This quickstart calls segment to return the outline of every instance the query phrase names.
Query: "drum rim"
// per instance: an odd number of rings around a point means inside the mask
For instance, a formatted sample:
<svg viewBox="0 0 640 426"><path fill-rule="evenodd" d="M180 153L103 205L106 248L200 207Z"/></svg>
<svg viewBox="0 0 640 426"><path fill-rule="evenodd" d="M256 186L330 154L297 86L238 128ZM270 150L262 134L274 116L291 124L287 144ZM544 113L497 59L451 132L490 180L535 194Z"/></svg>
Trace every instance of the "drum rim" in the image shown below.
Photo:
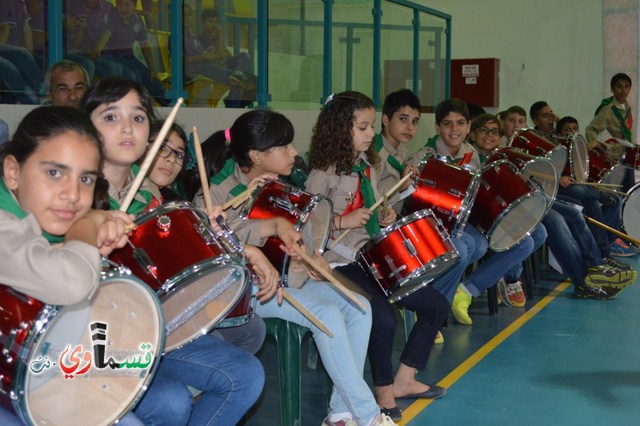
<svg viewBox="0 0 640 426"><path fill-rule="evenodd" d="M622 199L621 203L620 214L619 213L622 231L626 232L629 235L634 236L629 233L625 226L624 214L626 205L630 199L630 196L637 191L640 187L640 182L633 186L626 192L626 196Z"/></svg>
<svg viewBox="0 0 640 426"><path fill-rule="evenodd" d="M207 215L193 204L187 201L173 201L159 206L155 208L142 213L133 220L136 225L141 225L158 216L180 210L185 210L192 211L199 219L209 221Z"/></svg>
<svg viewBox="0 0 640 426"><path fill-rule="evenodd" d="M621 183L624 178L624 174L626 171L627 166L623 164L619 163L615 163L610 169L606 171L598 181L594 181L589 175L589 181L599 183L604 183L605 179L610 176L613 172L619 170L620 168L624 168L623 175L623 179L619 182L617 183Z"/></svg>
<svg viewBox="0 0 640 426"><path fill-rule="evenodd" d="M157 310L159 322L158 328L159 332L157 338L158 347L155 353L154 359L143 380L137 384L138 389L121 413L116 414L117 417L110 419L105 425L110 424L121 419L135 406L144 395L148 387L150 382L155 375L164 352L165 330L165 320L160 301L156 293L145 283L133 274L119 271L115 272L111 271L105 278L101 278L99 286L105 285L113 281L125 279L135 282L138 288L145 292L153 302ZM26 396L27 380L19 380L21 387L17 392L18 399L11 398L16 413L26 422L34 424L36 419L31 419L29 405ZM56 321L61 319L65 306L57 306L45 304L43 310L48 307L56 311L54 316L38 330L38 337L41 337L43 332L54 325ZM20 377L24 377L24 373L28 371L28 363L24 363L21 356L16 363L16 376ZM40 339L29 341L30 346L27 352L29 360L32 356ZM15 379L12 383L15 390L18 383ZM30 337L28 334L26 341Z"/></svg>
<svg viewBox="0 0 640 426"><path fill-rule="evenodd" d="M180 289L184 285L190 285L189 278L198 278L197 273L203 271L215 270L221 267L235 267L243 272L243 277L240 281L241 283L241 290L236 292L231 303L215 318L203 326L197 331L193 333L187 338L170 345L165 344L164 355L181 348L214 329L217 323L219 323L228 313L232 311L240 300L250 282L250 272L246 266L240 262L235 257L228 255L223 255L216 258L205 259L185 269L179 274L177 274L160 287L157 292L161 303L165 300L164 298L171 295L172 292ZM191 272L186 270L192 268ZM164 328L166 336L166 325Z"/></svg>
<svg viewBox="0 0 640 426"><path fill-rule="evenodd" d="M452 250L432 259L427 263L413 271L394 286L391 290L393 293L393 288L401 289L406 286L412 281L425 274L429 270L436 268L439 260L447 267L438 273L446 273L450 268L454 266L460 258L459 254L453 244L450 243ZM428 282L435 280L438 276L428 277L427 276Z"/></svg>
<svg viewBox="0 0 640 426"><path fill-rule="evenodd" d="M547 212L547 206L543 213L533 226L518 239L513 243L507 246L502 247L497 247L493 245L490 237L493 233L503 217L507 214L512 212L513 209L527 200L537 194L545 199L545 205L547 196L538 189L537 189L532 192L522 195L515 200L499 214L497 218L493 220L489 230L486 230L484 233L491 249L496 252L500 252L508 250L520 243L523 239L530 235L533 230L538 226L539 226Z"/></svg>

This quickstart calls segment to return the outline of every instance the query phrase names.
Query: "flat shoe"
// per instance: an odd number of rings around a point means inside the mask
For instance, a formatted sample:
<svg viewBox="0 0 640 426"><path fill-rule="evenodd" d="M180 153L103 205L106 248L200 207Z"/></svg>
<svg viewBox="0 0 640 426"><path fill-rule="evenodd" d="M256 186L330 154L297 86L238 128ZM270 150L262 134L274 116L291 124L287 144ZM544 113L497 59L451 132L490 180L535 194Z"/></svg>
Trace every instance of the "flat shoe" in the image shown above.
<svg viewBox="0 0 640 426"><path fill-rule="evenodd" d="M398 422L402 420L402 410L397 406L396 406L392 408L386 408L382 407L380 408L381 414L383 414L391 418L394 422Z"/></svg>
<svg viewBox="0 0 640 426"><path fill-rule="evenodd" d="M422 393L406 395L398 398L403 399L415 399L419 398L426 399L437 399L442 397L447 394L447 389L443 387L435 385L430 385L430 389Z"/></svg>

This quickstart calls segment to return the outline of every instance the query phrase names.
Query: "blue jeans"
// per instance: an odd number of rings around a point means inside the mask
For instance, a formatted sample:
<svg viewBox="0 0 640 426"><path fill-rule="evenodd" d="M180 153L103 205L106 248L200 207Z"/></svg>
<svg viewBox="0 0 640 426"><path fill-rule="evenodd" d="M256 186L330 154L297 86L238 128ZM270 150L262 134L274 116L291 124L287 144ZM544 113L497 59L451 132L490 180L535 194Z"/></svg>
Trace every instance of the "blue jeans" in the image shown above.
<svg viewBox="0 0 640 426"><path fill-rule="evenodd" d="M289 288L287 292L306 308L334 334L333 339L321 331L292 306L286 302L279 306L275 297L264 304L257 303L256 312L263 318L280 318L306 327L311 330L324 366L334 385L330 403L330 413L350 412L359 423L366 423L380 412L372 393L363 376L372 317L371 310L366 300L361 296L357 296L367 307L366 313L361 311L327 283L309 280L301 289Z"/></svg>
<svg viewBox="0 0 640 426"><path fill-rule="evenodd" d="M247 323L243 325L235 327L222 328L214 330L211 334L223 339L226 342L243 349L252 354L257 353L264 341L266 334L266 326L262 318L258 315L254 315L252 319Z"/></svg>
<svg viewBox="0 0 640 426"><path fill-rule="evenodd" d="M532 231L530 235L533 241L533 248L531 254L537 251L544 243L547 237L547 231L544 225L540 224ZM522 262L513 268L506 273L504 277L507 283L513 283L519 280L521 276L523 270L523 266Z"/></svg>
<svg viewBox="0 0 640 426"><path fill-rule="evenodd" d="M614 206L601 206L600 201L600 193L596 189L586 186L572 185L566 188L559 188L558 192L560 196L559 199L565 199L570 202L576 202L582 205L584 213L588 216L617 230L620 230L620 214L621 204L619 200ZM608 256L610 252L609 245L616 237L596 225L587 224L603 256Z"/></svg>
<svg viewBox="0 0 640 426"><path fill-rule="evenodd" d="M466 277L462 282L473 297L478 297L483 291L492 286L509 271L529 256L532 252L534 245L533 240L531 236L527 236L515 246L508 250L500 252L493 252L489 258L478 266L473 272ZM487 239L477 230L471 226L467 225L463 233L473 238L476 245L480 245Z"/></svg>
<svg viewBox="0 0 640 426"><path fill-rule="evenodd" d="M143 398L134 411L137 417L146 425L165 425L169 426L186 425L236 425L259 397L264 385L264 371L259 361L252 355L211 335L205 335L183 347L163 356L155 376ZM203 391L198 401L192 405L193 397L187 386Z"/></svg>

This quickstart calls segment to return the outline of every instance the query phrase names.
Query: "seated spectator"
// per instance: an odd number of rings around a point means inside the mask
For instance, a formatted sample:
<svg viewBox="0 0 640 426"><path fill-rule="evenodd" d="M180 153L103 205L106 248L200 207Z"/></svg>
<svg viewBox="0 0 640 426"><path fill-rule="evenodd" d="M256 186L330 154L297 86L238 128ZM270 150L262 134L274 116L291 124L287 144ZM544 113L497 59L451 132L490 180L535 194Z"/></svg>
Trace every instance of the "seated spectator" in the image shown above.
<svg viewBox="0 0 640 426"><path fill-rule="evenodd" d="M89 86L89 77L86 70L78 63L67 60L62 60L51 67L47 72L45 76L45 86L47 99L52 106L68 106L78 108L80 100Z"/></svg>
<svg viewBox="0 0 640 426"><path fill-rule="evenodd" d="M24 0L5 0L0 10L0 59L4 59L0 63L0 78L6 87L13 92L18 101L24 104L39 104L39 90L43 80L43 74L33 54L33 39L25 4Z"/></svg>
<svg viewBox="0 0 640 426"><path fill-rule="evenodd" d="M67 0L65 13L66 49L67 53L66 57L82 65L88 73L90 83L96 75L101 79L112 76L120 76L131 79L135 79L136 75L133 71L126 69L119 63L111 59L100 56L97 48L100 38L105 32L109 16L115 12L113 5L108 0Z"/></svg>
<svg viewBox="0 0 640 426"><path fill-rule="evenodd" d="M156 101L162 105L167 105L168 101L165 97L163 87L159 80L154 77L156 73L153 67L153 59L145 26L142 20L136 13L134 0L116 0L115 13L110 13L107 18L106 28L99 38L95 48L91 55L97 57L102 56L114 60L124 67L134 72L136 77L132 80L141 82L147 89ZM139 45L146 62L146 65L135 57L133 48L136 41Z"/></svg>
<svg viewBox="0 0 640 426"><path fill-rule="evenodd" d="M191 30L194 12L192 7L185 5L184 12L184 37L185 73L190 76L203 75L213 80L230 86L229 94L224 101L226 107L236 107L243 108L251 104L255 100L256 76L250 73L252 66L249 56L245 53L232 56L222 43L222 30L218 22L217 14L212 9L205 9L202 13L202 21L203 33L197 37Z"/></svg>

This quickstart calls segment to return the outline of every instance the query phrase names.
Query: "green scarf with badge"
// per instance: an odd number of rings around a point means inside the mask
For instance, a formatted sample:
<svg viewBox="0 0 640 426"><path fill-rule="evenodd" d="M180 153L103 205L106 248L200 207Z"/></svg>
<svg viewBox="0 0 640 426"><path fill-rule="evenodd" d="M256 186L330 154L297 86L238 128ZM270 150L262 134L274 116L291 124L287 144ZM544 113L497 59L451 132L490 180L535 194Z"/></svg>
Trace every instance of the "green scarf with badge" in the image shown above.
<svg viewBox="0 0 640 426"><path fill-rule="evenodd" d="M134 197L134 198L127 210L126 214L132 214L137 215L143 212L152 201L154 198L153 194L148 190L140 188L137 192L145 201L143 202L139 200ZM111 210L120 210L120 203L112 197L110 197L109 202ZM132 172L136 177L140 169L138 165L132 165Z"/></svg>
<svg viewBox="0 0 640 426"><path fill-rule="evenodd" d="M6 186L3 179L0 178L0 209L4 210L15 215L20 219L22 219L28 215L19 205L16 200ZM46 238L49 243L54 244L64 242L64 236L55 236L50 234L43 230L41 235Z"/></svg>
<svg viewBox="0 0 640 426"><path fill-rule="evenodd" d="M405 169L405 165L399 162L396 158L389 154L386 160L392 167L402 175ZM383 142L383 137L381 133L375 135L373 141L376 152L380 153L383 148L384 143Z"/></svg>
<svg viewBox="0 0 640 426"><path fill-rule="evenodd" d="M352 171L360 176L360 190L363 197L365 207L369 208L375 204L375 193L370 179L365 172L368 166L365 161L360 161L358 165L354 165ZM370 237L372 237L380 233L380 226L378 216L375 211L371 216L365 227Z"/></svg>
<svg viewBox="0 0 640 426"><path fill-rule="evenodd" d="M215 185L219 185L235 173L236 161L232 158L228 158L223 167L219 172L214 175L210 177L210 184ZM235 197L239 195L247 189L247 186L243 184L237 184L230 192L230 194Z"/></svg>
<svg viewBox="0 0 640 426"><path fill-rule="evenodd" d="M630 108L623 112L619 109L613 104L614 98L613 96L602 100L600 105L597 109L595 115L599 113L601 109L610 105L615 116L618 120L620 124L620 130L622 135L624 139L628 141L632 141L631 129L633 121L633 117Z"/></svg>

